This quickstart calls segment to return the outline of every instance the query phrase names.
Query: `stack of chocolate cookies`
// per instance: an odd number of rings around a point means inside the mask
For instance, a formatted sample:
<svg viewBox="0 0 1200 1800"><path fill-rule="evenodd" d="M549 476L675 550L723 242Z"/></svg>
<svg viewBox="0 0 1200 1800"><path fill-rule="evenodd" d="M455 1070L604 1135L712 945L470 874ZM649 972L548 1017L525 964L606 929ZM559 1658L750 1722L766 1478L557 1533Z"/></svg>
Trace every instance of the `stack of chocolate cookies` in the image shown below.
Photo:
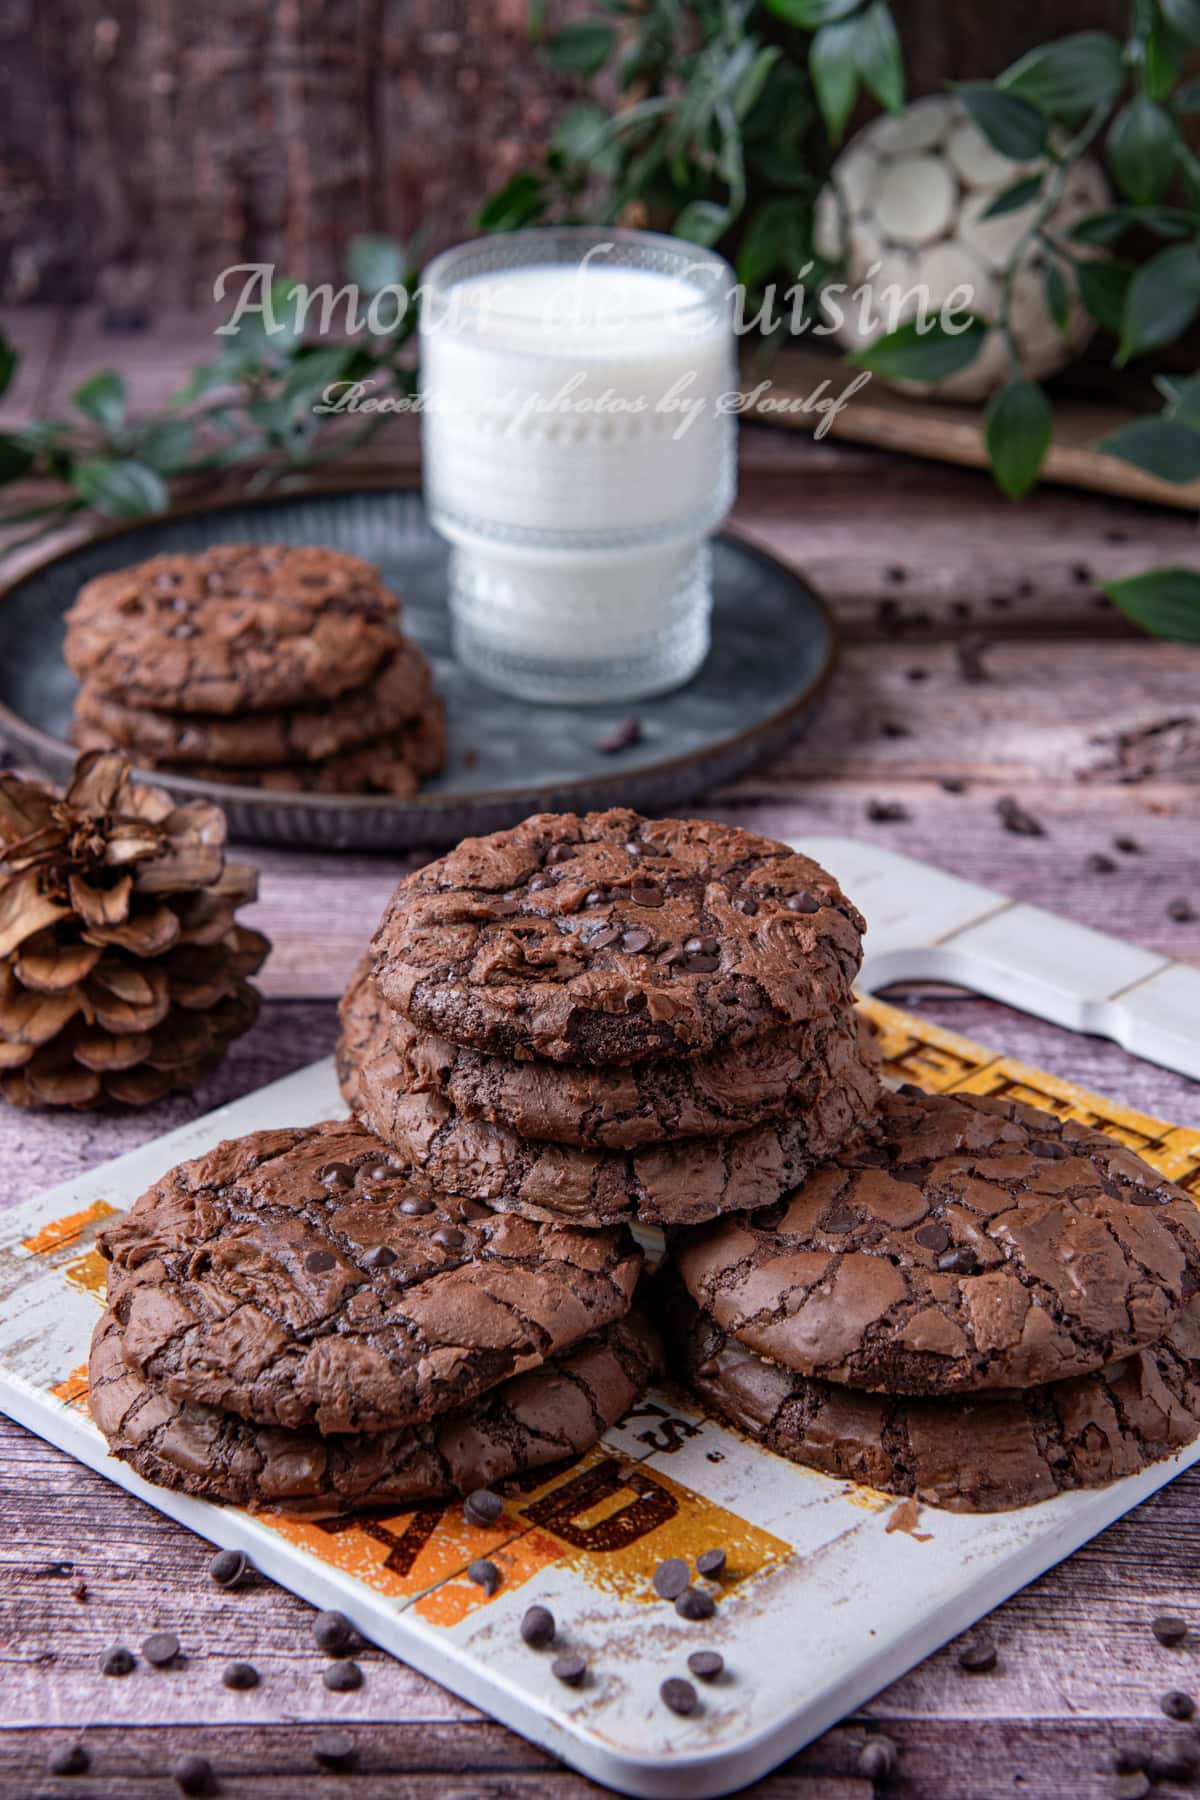
<svg viewBox="0 0 1200 1800"><path fill-rule="evenodd" d="M487 838L472 840L402 881L343 1001L338 1071L349 1106L407 1168L441 1194L464 1195L502 1211L599 1228L626 1219L657 1225L691 1224L772 1202L800 1182L874 1114L879 1083L860 1045L851 987L860 964L863 921L829 874L785 845L710 821L650 821L626 809L590 815L540 815Z"/></svg>
<svg viewBox="0 0 1200 1800"><path fill-rule="evenodd" d="M907 1087L885 1097L877 1123L774 1208L736 1215L674 1238L665 1289L675 1367L707 1406L784 1456L828 1473L960 1511L1000 1511L1135 1473L1200 1434L1200 1218L1194 1202L1125 1147L1089 1127L1002 1098L929 1094Z"/></svg>
<svg viewBox="0 0 1200 1800"><path fill-rule="evenodd" d="M399 605L373 566L357 556L322 548L233 544L194 554L163 555L87 583L68 615L65 661L83 683L76 699L72 735L80 748L125 750L142 767L168 769L181 776L289 792L374 793L408 797L445 763L445 721L425 657L401 630Z"/></svg>
<svg viewBox="0 0 1200 1800"><path fill-rule="evenodd" d="M173 1169L101 1241L110 1263L108 1303L91 1344L89 1408L113 1452L151 1481L201 1497L247 1505L334 1509L417 1502L476 1490L584 1451L631 1406L656 1370L660 1353L653 1329L631 1308L642 1257L626 1230L588 1231L498 1215L468 1199L433 1196L408 1182L377 1141L355 1124L333 1123L254 1133Z"/></svg>

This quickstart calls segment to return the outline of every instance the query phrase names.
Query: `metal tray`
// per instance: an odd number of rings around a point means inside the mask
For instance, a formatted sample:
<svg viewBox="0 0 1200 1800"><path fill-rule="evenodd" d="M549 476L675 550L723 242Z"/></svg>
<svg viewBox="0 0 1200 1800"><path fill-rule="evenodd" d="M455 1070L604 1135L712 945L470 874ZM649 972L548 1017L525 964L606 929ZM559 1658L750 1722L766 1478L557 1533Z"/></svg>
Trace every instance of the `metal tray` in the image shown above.
<svg viewBox="0 0 1200 1800"><path fill-rule="evenodd" d="M596 747L626 715L616 708L537 706L492 692L469 676L451 657L446 606L446 549L430 527L419 492L394 486L323 492L187 511L112 532L42 562L0 594L0 737L30 763L61 782L74 759L66 737L77 684L62 660L63 618L83 581L163 552L197 551L218 542L250 540L321 544L358 553L378 564L404 600L407 628L431 657L448 713L451 757L446 772L414 799L281 794L154 773L155 781L182 798L206 797L223 805L233 835L246 841L326 848L383 849L440 844L514 824L530 812L628 805L652 812L668 812L769 757L798 732L833 667L836 633L825 605L801 577L765 553L725 534L714 547L715 604L712 653L696 679L675 693L636 706L642 738L624 752L606 754Z"/></svg>

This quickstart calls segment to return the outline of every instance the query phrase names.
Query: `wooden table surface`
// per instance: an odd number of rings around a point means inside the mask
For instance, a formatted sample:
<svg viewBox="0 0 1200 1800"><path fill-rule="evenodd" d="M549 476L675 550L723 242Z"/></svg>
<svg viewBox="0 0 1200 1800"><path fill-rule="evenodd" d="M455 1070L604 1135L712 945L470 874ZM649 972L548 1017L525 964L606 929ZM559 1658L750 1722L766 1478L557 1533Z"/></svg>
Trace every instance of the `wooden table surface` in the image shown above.
<svg viewBox="0 0 1200 1800"><path fill-rule="evenodd" d="M749 537L805 568L834 604L845 645L826 708L803 742L707 803L707 811L769 833L837 832L869 837L1156 950L1200 962L1200 652L1135 636L1097 593L1097 577L1190 557L1195 529L1189 517L1051 488L1015 509L979 474L758 429L745 431L738 524ZM359 1693L327 1693L306 1605L264 1581L228 1595L208 1581L206 1545L12 1424L0 1420L0 1779L0 1795L169 1796L171 1760L193 1748L212 1758L225 1794L419 1800L578 1800L601 1791L400 1663L368 1650ZM992 1673L965 1674L953 1644L876 1697L867 1711L900 1748L892 1792L917 1800L1070 1800L1113 1793L1119 1751L1200 1754L1196 1728L1165 1719L1158 1703L1166 1689L1200 1690L1200 1469L1192 1471L997 1612L987 1624L1000 1652ZM273 937L262 1019L201 1094L131 1117L51 1117L0 1111L0 1199L10 1203L330 1051L335 997L397 878L415 859L259 851L262 899L247 917ZM200 348L195 324L178 320L153 339L100 340L93 320L45 311L11 315L5 325L31 352L6 413L51 410L97 364L121 362L139 406L158 402ZM906 997L936 1021L1177 1121L1196 1122L1194 1084L985 1001L946 992ZM751 1792L760 1800L868 1800L873 1788L857 1771L865 1720L849 1719ZM179 1668L114 1682L98 1674L99 1653L165 1626L178 1630L187 1656ZM360 1750L355 1775L321 1774L311 1756L316 1730L336 1721ZM93 1754L90 1774L69 1779L45 1774L48 1753L79 1735ZM1162 1611L1181 1611L1197 1628L1181 1650L1158 1646L1149 1621ZM1010 835L995 807L1012 794L1043 823L1042 837ZM254 1660L263 1682L249 1694L225 1690L218 1674L232 1657ZM981 681L961 652L967 634L983 636ZM1196 920L1176 923L1166 909L1177 896L1196 902ZM874 801L900 802L902 821L872 822ZM1111 873L1088 872L1094 852L1112 857ZM1187 1791L1160 1779L1156 1793Z"/></svg>

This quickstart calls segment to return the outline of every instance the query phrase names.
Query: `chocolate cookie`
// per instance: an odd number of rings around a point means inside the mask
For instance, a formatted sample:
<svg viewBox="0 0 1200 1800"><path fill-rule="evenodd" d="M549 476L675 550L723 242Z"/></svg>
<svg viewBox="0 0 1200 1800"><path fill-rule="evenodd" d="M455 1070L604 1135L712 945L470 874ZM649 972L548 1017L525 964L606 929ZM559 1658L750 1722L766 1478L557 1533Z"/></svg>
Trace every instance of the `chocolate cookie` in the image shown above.
<svg viewBox="0 0 1200 1800"><path fill-rule="evenodd" d="M126 749L150 766L207 763L247 767L321 762L399 729L427 708L432 690L430 668L422 652L409 641L400 644L369 683L324 705L248 713L237 717L160 711L111 698L94 680L85 683L76 700L74 722L78 731L87 735L89 748L101 744Z"/></svg>
<svg viewBox="0 0 1200 1800"><path fill-rule="evenodd" d="M342 1007L343 1035L338 1048L338 1073L348 1105L405 1165L435 1188L469 1195L496 1208L536 1218L600 1226L635 1217L645 1223L691 1224L713 1219L723 1212L761 1205L787 1191L872 1116L878 1097L878 1079L859 1055L856 1038L844 1034L830 1041L794 1090L790 1114L736 1134L661 1142L633 1151L600 1151L532 1141L503 1126L461 1116L440 1092L409 1090L403 1063L391 1046L388 1009L379 1010L370 985L351 986Z"/></svg>
<svg viewBox="0 0 1200 1800"><path fill-rule="evenodd" d="M149 1481L207 1499L255 1507L355 1509L386 1504L405 1506L474 1490L584 1452L627 1412L658 1368L661 1355L655 1335L645 1320L634 1313L531 1371L508 1379L470 1404L407 1430L325 1437L313 1430L286 1430L257 1425L208 1405L176 1400L149 1382L124 1358L120 1320L111 1310L104 1312L93 1337L89 1370L89 1410L113 1452Z"/></svg>
<svg viewBox="0 0 1200 1800"><path fill-rule="evenodd" d="M64 655L71 671L129 704L179 711L228 714L329 700L365 683L398 643L399 608L374 567L358 557L330 549L236 544L215 546L203 552L154 557L131 568L99 576L85 585L69 613Z"/></svg>
<svg viewBox="0 0 1200 1800"><path fill-rule="evenodd" d="M332 1432L376 1431L424 1421L543 1361L626 1314L638 1273L641 1255L624 1232L590 1233L500 1216L468 1199L428 1195L400 1176L382 1144L354 1124L329 1122L316 1127L256 1132L169 1171L101 1241L112 1262L108 1298L124 1330L124 1353L131 1367L175 1398L201 1401L267 1424Z"/></svg>
<svg viewBox="0 0 1200 1800"><path fill-rule="evenodd" d="M588 815L538 814L510 830L471 840L401 881L373 941L376 974L383 997L425 1030L501 1056L534 1055L577 1064L626 1064L653 1057L703 1054L791 1024L803 1024L847 1003L860 960L863 921L830 874L784 845L723 824L701 821L649 821L626 809Z"/></svg>
<svg viewBox="0 0 1200 1800"><path fill-rule="evenodd" d="M816 1071L834 1086L857 1059L858 1021L852 1009L799 1027L790 1027L704 1057L663 1059L606 1068L582 1067L540 1059L511 1060L488 1055L418 1029L380 997L366 958L352 978L341 1008L348 1035L368 1058L386 1057L388 1086L439 1096L462 1116L505 1126L523 1137L584 1148L630 1149L687 1137L738 1133L787 1112Z"/></svg>
<svg viewBox="0 0 1200 1800"><path fill-rule="evenodd" d="M258 768L233 768L215 765L179 765L172 773L200 780L288 793L379 794L398 799L413 798L423 781L442 770L446 756L446 729L440 702L433 701L425 715L400 731L322 762Z"/></svg>
<svg viewBox="0 0 1200 1800"><path fill-rule="evenodd" d="M1163 1341L1091 1374L1017 1392L989 1392L958 1399L905 1397L864 1393L795 1372L757 1356L692 1307L671 1334L673 1361L705 1406L786 1458L834 1476L959 1512L994 1512L1028 1505L1067 1490L1104 1486L1176 1452L1200 1434L1200 1302L1192 1300Z"/></svg>
<svg viewBox="0 0 1200 1800"><path fill-rule="evenodd" d="M1187 1196L1123 1146L1093 1129L1004 1099L930 1094L907 1088L884 1097L878 1124L814 1173L784 1206L724 1221L675 1245L675 1265L692 1296L729 1334L754 1351L799 1372L885 1392L929 1394L1036 1385L1089 1372L1163 1336L1200 1283L1200 1213Z"/></svg>

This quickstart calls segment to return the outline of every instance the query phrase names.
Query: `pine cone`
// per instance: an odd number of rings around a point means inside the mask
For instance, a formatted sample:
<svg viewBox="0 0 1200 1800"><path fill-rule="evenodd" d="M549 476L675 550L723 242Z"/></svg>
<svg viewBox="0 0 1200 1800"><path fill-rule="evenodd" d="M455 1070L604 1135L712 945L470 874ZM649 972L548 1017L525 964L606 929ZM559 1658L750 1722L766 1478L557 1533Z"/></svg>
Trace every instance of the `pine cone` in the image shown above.
<svg viewBox="0 0 1200 1800"><path fill-rule="evenodd" d="M178 806L163 790L133 782L123 755L105 750L81 755L65 796L10 774L0 775L0 1093L13 1104L90 1107L110 1098L135 1107L152 1103L173 1091L189 1091L217 1065L230 1041L253 1024L259 996L246 979L260 967L270 947L267 938L234 922L236 909L257 897L257 871L225 860L225 818L219 808L202 800Z"/></svg>

